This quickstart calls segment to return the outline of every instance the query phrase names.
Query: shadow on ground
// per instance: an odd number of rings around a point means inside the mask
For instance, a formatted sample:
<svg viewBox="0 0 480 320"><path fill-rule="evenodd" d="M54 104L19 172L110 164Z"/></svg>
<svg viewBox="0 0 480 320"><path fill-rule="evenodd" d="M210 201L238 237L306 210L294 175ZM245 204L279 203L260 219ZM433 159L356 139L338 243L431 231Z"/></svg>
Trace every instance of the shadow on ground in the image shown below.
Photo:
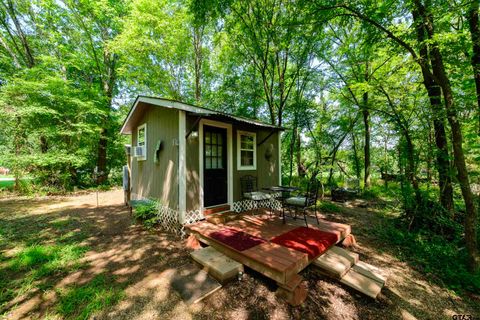
<svg viewBox="0 0 480 320"><path fill-rule="evenodd" d="M388 319L436 319L450 316L455 313L474 313L473 304L427 282L407 265L378 250L378 245L358 233L359 247L357 251L365 261L386 269L390 281L377 301L363 296L320 274L311 266L302 272L310 292L306 301L301 307L291 307L275 296L276 284L255 272L248 269L243 280L231 282L198 304L187 306L169 284L178 268L191 261L182 241L170 234L158 230L150 231L133 223L128 210L123 204L122 191L102 192L101 207L95 206L95 196L91 194L66 198L42 199L0 200L0 254L0 273L7 291L12 289L10 300L4 302L1 312L9 319L34 318L53 316L64 318L87 317L95 313L96 319L188 319L192 318L219 319ZM24 276L53 261L49 256L25 267L14 269L11 261L18 258L23 249L36 245L58 247L76 246L85 250L78 259L73 258L64 263L60 262L45 275L34 278L28 286L15 289ZM361 212L357 215L336 215L335 220L352 224L353 234L365 227L366 221Z"/></svg>

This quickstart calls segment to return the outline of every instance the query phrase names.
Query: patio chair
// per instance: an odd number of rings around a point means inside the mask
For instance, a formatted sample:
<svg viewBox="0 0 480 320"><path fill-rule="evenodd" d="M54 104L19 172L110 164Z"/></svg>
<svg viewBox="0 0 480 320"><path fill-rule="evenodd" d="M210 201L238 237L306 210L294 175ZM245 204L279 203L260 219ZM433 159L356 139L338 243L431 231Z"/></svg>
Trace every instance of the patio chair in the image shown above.
<svg viewBox="0 0 480 320"><path fill-rule="evenodd" d="M251 175L246 175L240 178L242 199L245 200L250 200L254 202L257 213L258 211L260 202L268 200L268 204L272 198L270 194L264 192L258 191L257 186L257 178ZM272 214L272 211L269 205L268 207L270 210L270 214Z"/></svg>
<svg viewBox="0 0 480 320"><path fill-rule="evenodd" d="M303 217L306 225L308 228L307 215L307 209L313 206L316 220L319 225L319 220L317 214L317 206L318 192L320 184L315 175L308 181L307 190L305 194L292 197L285 200L282 212L283 218L283 223L285 223L285 208L293 209L295 213L294 218L295 219L299 210L303 212Z"/></svg>

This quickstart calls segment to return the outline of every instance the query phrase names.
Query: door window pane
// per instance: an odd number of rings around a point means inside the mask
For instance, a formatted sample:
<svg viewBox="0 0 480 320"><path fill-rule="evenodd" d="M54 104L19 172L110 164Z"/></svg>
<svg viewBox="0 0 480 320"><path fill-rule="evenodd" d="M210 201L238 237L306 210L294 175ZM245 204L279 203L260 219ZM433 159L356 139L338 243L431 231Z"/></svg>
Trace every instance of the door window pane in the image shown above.
<svg viewBox="0 0 480 320"><path fill-rule="evenodd" d="M205 169L224 169L224 161L223 150L224 152L223 145L224 141L222 133L216 132L210 132L206 131L205 134Z"/></svg>

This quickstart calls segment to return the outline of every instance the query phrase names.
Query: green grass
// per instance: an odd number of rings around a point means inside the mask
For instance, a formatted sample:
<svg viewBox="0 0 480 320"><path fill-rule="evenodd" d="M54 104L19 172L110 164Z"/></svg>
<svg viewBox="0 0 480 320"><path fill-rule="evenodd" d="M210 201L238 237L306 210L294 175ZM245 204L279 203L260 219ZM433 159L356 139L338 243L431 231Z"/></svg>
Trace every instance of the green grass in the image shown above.
<svg viewBox="0 0 480 320"><path fill-rule="evenodd" d="M86 251L86 247L73 244L40 245L36 245L28 246L17 254L14 258L10 260L10 268L14 271L20 271L31 272L34 277L38 278L51 275L66 270L73 270L78 269L80 265L79 260L84 254Z"/></svg>
<svg viewBox="0 0 480 320"><path fill-rule="evenodd" d="M15 183L15 181L13 180L0 180L0 189L4 189L13 188L13 187Z"/></svg>
<svg viewBox="0 0 480 320"><path fill-rule="evenodd" d="M86 266L82 259L88 249L83 242L88 236L88 226L78 218L59 215L37 215L21 214L14 211L8 212L0 210L0 318L11 311L12 306L7 307L8 303L19 296L24 295L28 298L30 294L38 290L43 291L52 289L60 279Z"/></svg>
<svg viewBox="0 0 480 320"><path fill-rule="evenodd" d="M422 230L414 232L405 229L395 224L395 222L386 220L380 228L375 228L376 235L390 247L393 248L394 254L400 259L409 263L425 274L429 275L433 280L445 284L449 289L461 291L465 290L473 292L480 292L480 273L472 274L467 271L466 266L466 250L462 248L461 239L455 239L449 242L443 237L426 230Z"/></svg>
<svg viewBox="0 0 480 320"><path fill-rule="evenodd" d="M318 205L319 210L325 212L336 213L341 212L341 208L334 204L330 202L320 202Z"/></svg>
<svg viewBox="0 0 480 320"><path fill-rule="evenodd" d="M100 274L84 285L75 285L65 290L57 290L59 301L57 308L59 314L68 319L88 319L95 313L117 303L124 295L122 288L115 282L115 279L104 274Z"/></svg>

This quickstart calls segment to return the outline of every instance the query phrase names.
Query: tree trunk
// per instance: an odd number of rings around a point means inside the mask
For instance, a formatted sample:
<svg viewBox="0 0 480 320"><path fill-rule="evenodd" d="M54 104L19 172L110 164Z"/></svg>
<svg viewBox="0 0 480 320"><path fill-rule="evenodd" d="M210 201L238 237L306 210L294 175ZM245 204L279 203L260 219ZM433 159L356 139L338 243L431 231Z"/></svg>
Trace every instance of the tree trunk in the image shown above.
<svg viewBox="0 0 480 320"><path fill-rule="evenodd" d="M433 122L435 135L436 153L436 162L439 179L439 184L440 202L445 209L453 213L454 209L453 196L453 189L450 171L450 164L446 130L445 129L445 125L443 117L443 110L441 104L441 100L440 96L441 92L440 88L436 84L426 83L431 81L427 79L425 86L429 95L431 107L433 112Z"/></svg>
<svg viewBox="0 0 480 320"><path fill-rule="evenodd" d="M102 184L106 182L108 177L107 162L107 149L110 131L108 131L111 108L112 108L113 92L116 79L116 63L119 57L115 54L104 50L104 62L106 70L106 74L103 79L102 86L103 91L107 99L106 104L106 115L103 121L98 144L97 157L97 168L98 172L97 177L97 184Z"/></svg>
<svg viewBox="0 0 480 320"><path fill-rule="evenodd" d="M290 142L290 166L289 181L289 185L291 185L291 183L293 175L293 165L294 153L297 129L296 125L294 122L294 127L292 131L292 136Z"/></svg>
<svg viewBox="0 0 480 320"><path fill-rule="evenodd" d="M468 15L467 19L469 23L469 27L471 36L473 51L471 59L471 64L473 69L476 88L477 104L477 110L478 126L477 131L480 136L480 37L479 14L479 4L477 0L472 0L470 7L468 11Z"/></svg>
<svg viewBox="0 0 480 320"><path fill-rule="evenodd" d="M428 122L429 129L428 142L428 149L426 157L427 167L427 180L429 184L430 185L432 181L432 166L433 142L433 138L431 124L432 123Z"/></svg>
<svg viewBox="0 0 480 320"><path fill-rule="evenodd" d="M198 27L194 27L193 32L194 59L195 83L195 99L198 104L201 98L201 83L202 65L203 59L202 48L203 26Z"/></svg>
<svg viewBox="0 0 480 320"><path fill-rule="evenodd" d="M23 52L25 59L26 64L28 68L33 68L35 62L30 45L29 44L26 37L16 13L16 9L14 4L11 0L7 0L7 5L5 6L9 13L14 25L23 48L24 52Z"/></svg>
<svg viewBox="0 0 480 320"><path fill-rule="evenodd" d="M445 209L453 213L454 209L453 196L453 189L450 171L450 164L446 130L445 129L445 112L444 114L441 98L441 88L436 82L428 68L432 68L429 62L429 54L426 42L426 34L425 25L421 18L418 10L413 10L412 14L414 19L417 33L417 37L420 47L419 54L424 63L422 67L423 82L428 94L432 113L435 136L436 152L436 164L439 180L439 196L440 202Z"/></svg>
<svg viewBox="0 0 480 320"><path fill-rule="evenodd" d="M384 145L384 171L386 177L388 173L388 135L388 134L385 134ZM388 179L387 177L384 181L385 187L387 190L388 188Z"/></svg>
<svg viewBox="0 0 480 320"><path fill-rule="evenodd" d="M356 138L354 133L352 130L352 145L354 156L354 161L356 177L357 177L358 183L359 185L361 178L361 173L360 162L358 156L356 142Z"/></svg>
<svg viewBox="0 0 480 320"><path fill-rule="evenodd" d="M98 144L97 159L97 179L96 183L98 184L102 184L106 182L108 176L107 169L107 148L108 142L107 131L104 127L103 129L102 127Z"/></svg>
<svg viewBox="0 0 480 320"><path fill-rule="evenodd" d="M363 106L362 110L364 125L365 133L364 140L364 189L368 189L371 185L370 178L370 169L371 165L370 154L370 121L369 117L370 115L368 107L368 98L369 100L368 92L364 92L362 98L363 102ZM367 60L365 64L365 70L364 79L368 84L369 78L369 61Z"/></svg>
<svg viewBox="0 0 480 320"><path fill-rule="evenodd" d="M477 272L480 266L480 257L478 252L476 227L477 219L477 210L470 184L463 148L463 140L461 127L454 102L454 98L450 82L446 73L442 55L434 37L435 33L432 19L429 8L422 5L419 0L415 0L415 4L425 24L428 37L432 41L430 58L431 60L433 73L442 89L448 121L451 128L451 136L454 155L454 163L457 170L457 176L461 189L466 209L465 226L465 239L468 252L468 267L471 272Z"/></svg>
<svg viewBox="0 0 480 320"><path fill-rule="evenodd" d="M406 175L407 178L411 184L414 190L417 203L418 205L421 200L421 196L417 179L416 180L415 159L415 149L410 134L406 128L404 130L404 134L406 142L406 153L407 158Z"/></svg>
<svg viewBox="0 0 480 320"><path fill-rule="evenodd" d="M368 99L368 94L366 91L363 95L364 106L362 111L365 131L364 142L365 143L364 148L364 188L367 189L369 188L371 183L370 180L370 165L371 167L370 158L370 130L369 115L369 111L367 107Z"/></svg>
<svg viewBox="0 0 480 320"><path fill-rule="evenodd" d="M299 177L304 177L305 175L305 169L303 166L302 160L301 157L301 138L300 134L297 134L296 141L296 151L297 169L297 173Z"/></svg>
<svg viewBox="0 0 480 320"><path fill-rule="evenodd" d="M40 136L40 149L41 153L47 153L48 149L48 143L45 137L45 136L41 135L43 136Z"/></svg>

